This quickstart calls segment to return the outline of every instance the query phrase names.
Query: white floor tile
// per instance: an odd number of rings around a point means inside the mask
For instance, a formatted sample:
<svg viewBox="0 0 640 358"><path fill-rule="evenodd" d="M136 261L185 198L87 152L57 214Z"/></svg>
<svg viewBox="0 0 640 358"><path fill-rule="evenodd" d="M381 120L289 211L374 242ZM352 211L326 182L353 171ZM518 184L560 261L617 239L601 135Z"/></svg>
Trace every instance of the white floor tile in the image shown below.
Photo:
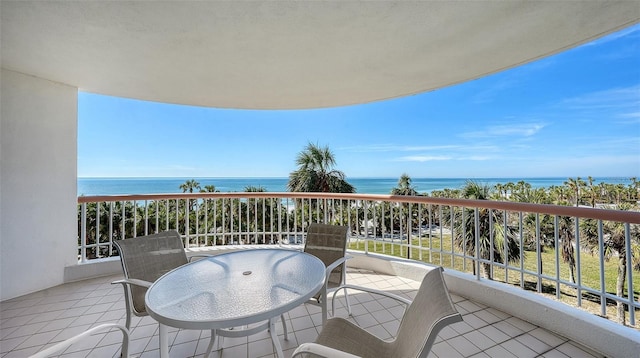
<svg viewBox="0 0 640 358"><path fill-rule="evenodd" d="M117 322L124 324L125 312L121 287L110 285L113 280L121 279L121 274L67 284L0 303L0 357L5 358L28 356L48 346L82 332L98 323ZM429 357L437 358L476 357L531 357L536 356L565 358L569 356L598 357L594 353L550 332L498 310L459 296L451 295L457 307L464 316L464 321L444 328L438 336ZM349 293L354 318L348 316L342 292L338 294L337 315L359 324L372 333L384 339L391 339L396 333L406 306L387 298L354 291ZM276 327L285 356L289 358L299 344L315 340L321 327L321 308L306 303L285 314L289 332L289 340L285 342L280 321ZM221 357L244 358L275 357L269 332L265 331L248 338L223 338ZM379 289L386 289L405 297L413 298L420 282L386 275L376 275L366 271L348 270L348 283ZM158 357L158 324L151 317L133 317L130 350L132 357ZM122 336L118 330L93 336L65 352L63 357L118 357ZM203 356L209 343L209 331L184 330L168 327L172 356L189 358Z"/></svg>

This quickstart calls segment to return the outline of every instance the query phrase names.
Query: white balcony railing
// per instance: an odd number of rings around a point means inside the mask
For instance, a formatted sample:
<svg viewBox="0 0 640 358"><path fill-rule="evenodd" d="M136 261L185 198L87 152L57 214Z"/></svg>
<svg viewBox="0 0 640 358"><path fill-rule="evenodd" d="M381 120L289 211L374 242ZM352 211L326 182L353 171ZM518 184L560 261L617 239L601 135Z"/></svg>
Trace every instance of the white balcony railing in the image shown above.
<svg viewBox="0 0 640 358"><path fill-rule="evenodd" d="M636 327L640 304L640 212L494 201L433 198L429 197L351 194L242 192L238 193L211 193L78 197L78 257L81 262L118 255L111 242L166 230L177 230L183 237L186 248L223 245L302 244L306 227L310 221L346 225L350 226L350 249L399 256L474 274L478 280L489 279L554 297L568 304L584 308L596 314Z"/></svg>

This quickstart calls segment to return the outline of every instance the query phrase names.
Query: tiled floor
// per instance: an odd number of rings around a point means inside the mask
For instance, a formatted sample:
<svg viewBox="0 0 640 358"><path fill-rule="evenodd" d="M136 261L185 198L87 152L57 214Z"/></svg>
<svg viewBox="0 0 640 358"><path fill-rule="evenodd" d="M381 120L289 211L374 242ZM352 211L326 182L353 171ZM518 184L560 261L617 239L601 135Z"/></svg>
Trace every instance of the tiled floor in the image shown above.
<svg viewBox="0 0 640 358"><path fill-rule="evenodd" d="M114 322L124 323L125 312L121 286L109 284L121 276L110 276L63 285L0 303L0 358L25 357L101 323ZM465 320L447 327L441 331L429 357L597 357L598 355L566 339L517 318L458 296L453 295L456 306ZM391 338L396 332L404 309L392 300L356 292L350 294L353 315L352 320L381 338ZM314 341L320 327L320 308L312 305L303 305L285 315L290 332L288 341L284 341L282 326L277 324L285 356L289 357L300 343ZM115 331L96 334L68 348L61 357L119 357L121 332ZM224 338L221 357L275 357L272 344L266 331L248 338L238 339ZM130 352L133 357L158 357L158 326L152 318L134 318L132 326ZM370 272L352 271L347 274L350 283L386 290L411 298L419 286L417 282L393 276L379 275ZM171 356L175 358L184 357L203 357L210 337L209 331L191 331L170 329ZM340 297L336 315L348 316Z"/></svg>

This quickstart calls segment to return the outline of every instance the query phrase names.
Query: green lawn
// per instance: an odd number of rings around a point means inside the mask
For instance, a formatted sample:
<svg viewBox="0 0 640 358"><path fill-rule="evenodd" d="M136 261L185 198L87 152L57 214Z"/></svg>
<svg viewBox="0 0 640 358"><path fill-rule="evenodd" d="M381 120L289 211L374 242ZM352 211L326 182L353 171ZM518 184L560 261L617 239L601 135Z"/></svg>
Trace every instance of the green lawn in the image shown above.
<svg viewBox="0 0 640 358"><path fill-rule="evenodd" d="M473 261L469 259L464 260L460 257L454 257L453 262L451 252L452 245L451 236L443 233L442 238L438 235L432 236L430 244L428 237L420 240L413 238L412 243L414 247L411 251L411 258L416 260L449 268L464 272L473 273ZM582 285L600 292L600 265L598 255L592 255L588 252L580 252L581 265L580 280ZM515 286L521 286L520 261L509 264L505 273L505 269L500 267L494 267L493 277L495 281L506 282ZM407 249L395 244L376 242L369 242L368 251L407 258ZM617 275L617 258L604 263L605 290L615 295ZM541 254L543 266L542 274L556 279L555 249L546 248ZM582 308L594 314L601 315L600 298L592 294L582 291ZM560 284L560 301L577 307L577 290L568 285ZM535 251L526 251L523 265L525 270L537 272L537 255ZM542 293L556 300L556 284L554 280L542 279ZM525 289L534 291L538 290L536 276L524 273L524 285ZM569 281L569 266L563 262L560 256L559 276L561 280ZM640 274L635 270L633 286L635 299L638 300L640 293ZM616 321L615 303L608 302L606 316L610 319ZM350 244L351 249L364 251L364 241L357 241ZM636 319L640 320L639 314L640 310L636 310ZM627 294L627 283L625 283L625 297ZM428 250L431 243L431 258ZM640 327L640 322L636 322L636 327ZM576 282L579 274L575 272ZM420 250L420 246L427 249Z"/></svg>

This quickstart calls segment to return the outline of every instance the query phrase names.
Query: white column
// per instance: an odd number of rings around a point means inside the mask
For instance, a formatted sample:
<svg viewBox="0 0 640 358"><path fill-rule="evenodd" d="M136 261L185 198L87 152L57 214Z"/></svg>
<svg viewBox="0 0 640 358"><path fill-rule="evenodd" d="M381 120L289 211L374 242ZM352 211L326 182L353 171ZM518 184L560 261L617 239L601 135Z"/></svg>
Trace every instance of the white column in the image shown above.
<svg viewBox="0 0 640 358"><path fill-rule="evenodd" d="M76 212L77 140L77 88L28 75L2 69L0 75L0 111L1 115L0 138L0 301L63 283L65 266L77 264L76 248L77 226Z"/></svg>

